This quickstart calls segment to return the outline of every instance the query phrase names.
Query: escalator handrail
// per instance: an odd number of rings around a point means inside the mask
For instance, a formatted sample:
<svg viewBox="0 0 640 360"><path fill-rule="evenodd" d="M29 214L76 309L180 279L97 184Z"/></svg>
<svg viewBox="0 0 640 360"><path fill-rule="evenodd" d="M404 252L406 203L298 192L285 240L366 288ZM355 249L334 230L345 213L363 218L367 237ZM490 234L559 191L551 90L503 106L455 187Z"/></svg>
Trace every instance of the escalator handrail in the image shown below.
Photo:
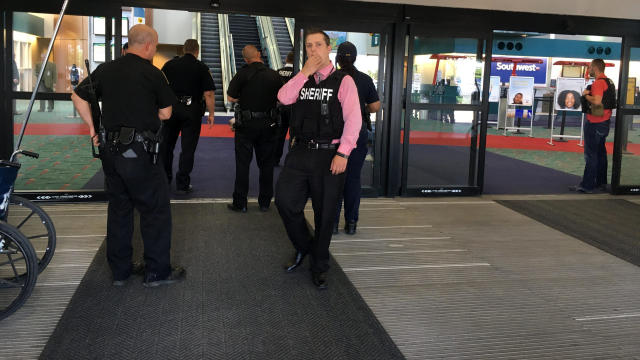
<svg viewBox="0 0 640 360"><path fill-rule="evenodd" d="M292 46L294 43L295 45L295 39L294 35L295 29L294 19L292 18L285 17L284 19L286 24L291 41Z"/></svg>
<svg viewBox="0 0 640 360"><path fill-rule="evenodd" d="M233 39L229 30L228 15L224 14L218 14L218 18L221 64L222 81L223 91L223 101L228 112L231 109L232 105L227 98L227 90L230 82L236 70L235 58L233 46Z"/></svg>
<svg viewBox="0 0 640 360"><path fill-rule="evenodd" d="M275 70L282 67L281 55L278 46L272 22L270 17L260 16L256 17L257 26L261 43L262 49L266 50L269 63L271 68Z"/></svg>

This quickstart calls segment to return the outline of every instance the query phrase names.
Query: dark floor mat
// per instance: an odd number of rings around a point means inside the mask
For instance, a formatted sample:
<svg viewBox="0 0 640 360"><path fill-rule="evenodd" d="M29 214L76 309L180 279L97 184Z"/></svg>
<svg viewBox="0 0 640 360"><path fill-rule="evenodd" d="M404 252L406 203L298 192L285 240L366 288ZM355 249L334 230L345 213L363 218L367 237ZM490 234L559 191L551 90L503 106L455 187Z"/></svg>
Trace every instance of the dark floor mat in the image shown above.
<svg viewBox="0 0 640 360"><path fill-rule="evenodd" d="M133 277L124 288L112 287L103 243L41 355L43 359L403 359L402 355L344 273L334 262L329 274L329 290L319 292L310 281L310 273L305 269L292 274L285 274L282 267L293 251L276 210L260 213L256 206L250 206L248 214L231 213L221 204L174 204L172 208L174 222L172 254L173 263L186 266L188 273L186 282L156 289L142 288L141 277ZM140 257L141 239L137 235L134 240L135 253Z"/></svg>
<svg viewBox="0 0 640 360"><path fill-rule="evenodd" d="M621 199L604 199L602 200L508 200L498 201L500 204L583 241L640 267L640 205Z"/></svg>

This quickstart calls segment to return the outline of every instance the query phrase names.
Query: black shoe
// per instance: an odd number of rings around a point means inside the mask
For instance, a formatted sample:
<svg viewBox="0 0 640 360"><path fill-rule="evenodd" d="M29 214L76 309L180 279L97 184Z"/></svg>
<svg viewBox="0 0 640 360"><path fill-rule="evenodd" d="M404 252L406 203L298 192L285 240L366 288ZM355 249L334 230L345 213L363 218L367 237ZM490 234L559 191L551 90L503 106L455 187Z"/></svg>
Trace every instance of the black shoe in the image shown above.
<svg viewBox="0 0 640 360"><path fill-rule="evenodd" d="M320 290L323 290L328 288L327 274L326 272L312 272L312 281L315 286Z"/></svg>
<svg viewBox="0 0 640 360"><path fill-rule="evenodd" d="M266 212L270 210L268 209L271 207L267 206L259 206L259 210L262 212Z"/></svg>
<svg viewBox="0 0 640 360"><path fill-rule="evenodd" d="M246 205L245 207L240 207L232 203L228 204L227 203L227 208L232 211L237 212L239 212L246 213L247 211Z"/></svg>
<svg viewBox="0 0 640 360"><path fill-rule="evenodd" d="M338 223L334 223L333 229L332 233L335 235L339 234L339 225Z"/></svg>
<svg viewBox="0 0 640 360"><path fill-rule="evenodd" d="M128 281L128 277L127 279L115 280L113 280L112 285L118 287L122 287L126 285Z"/></svg>
<svg viewBox="0 0 640 360"><path fill-rule="evenodd" d="M602 184L598 186L597 185L597 189L600 191L604 192L608 192L608 185L606 184Z"/></svg>
<svg viewBox="0 0 640 360"><path fill-rule="evenodd" d="M296 252L296 253L290 262L285 265L285 271L288 272L292 272L300 266L301 266L303 262L306 255L307 254L305 254L301 252Z"/></svg>
<svg viewBox="0 0 640 360"><path fill-rule="evenodd" d="M180 266L172 267L171 273L166 277L160 280L155 273L146 274L143 284L144 287L157 287L163 285L167 285L179 282L185 279L186 275L186 270Z"/></svg>
<svg viewBox="0 0 640 360"><path fill-rule="evenodd" d="M193 186L191 185L187 185L189 186L178 188L176 189L176 193L184 195L186 195L192 192L193 192Z"/></svg>
<svg viewBox="0 0 640 360"><path fill-rule="evenodd" d="M145 271L145 263L142 261L137 261L132 264L131 274L134 275L144 275Z"/></svg>
<svg viewBox="0 0 640 360"><path fill-rule="evenodd" d="M572 191L589 194L593 194L593 190L587 189L583 187L580 185L576 185L574 186L569 186L569 190Z"/></svg>
<svg viewBox="0 0 640 360"><path fill-rule="evenodd" d="M350 235L354 235L356 232L357 222L353 221L347 221L344 229L346 234Z"/></svg>

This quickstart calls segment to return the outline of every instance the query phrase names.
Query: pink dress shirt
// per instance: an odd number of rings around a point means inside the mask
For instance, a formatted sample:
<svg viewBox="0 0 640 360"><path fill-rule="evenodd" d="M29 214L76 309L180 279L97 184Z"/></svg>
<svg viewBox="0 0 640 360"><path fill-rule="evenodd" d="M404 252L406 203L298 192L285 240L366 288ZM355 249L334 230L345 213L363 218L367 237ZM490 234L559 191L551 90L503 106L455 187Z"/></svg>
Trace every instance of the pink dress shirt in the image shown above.
<svg viewBox="0 0 640 360"><path fill-rule="evenodd" d="M333 143L341 142L338 148L338 152L348 156L356 146L359 134L362 124L362 117L357 89L354 81L351 77L347 75L342 80L338 93L338 99L341 103L345 125L344 124L343 133L340 139L334 139ZM298 100L300 91L308 79L302 72L299 72L280 89L278 93L278 98L281 103L285 105L289 105L294 103ZM317 71L314 75L316 83L328 77L334 70L333 64L330 64L325 67Z"/></svg>

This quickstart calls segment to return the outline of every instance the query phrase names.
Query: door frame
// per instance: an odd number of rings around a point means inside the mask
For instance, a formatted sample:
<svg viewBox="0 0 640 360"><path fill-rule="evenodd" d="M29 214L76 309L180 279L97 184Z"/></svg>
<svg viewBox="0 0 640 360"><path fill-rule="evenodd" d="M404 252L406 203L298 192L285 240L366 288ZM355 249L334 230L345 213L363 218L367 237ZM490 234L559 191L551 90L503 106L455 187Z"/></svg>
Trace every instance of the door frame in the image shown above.
<svg viewBox="0 0 640 360"><path fill-rule="evenodd" d="M612 193L617 195L628 194L640 194L640 183L636 184L629 184L621 185L620 182L622 172L623 138L623 131L630 131L624 128L626 124L623 117L627 116L640 115L640 106L628 106L625 101L627 94L627 86L629 75L629 70L631 51L632 48L640 48L640 37L632 36L623 36L622 43L622 47L620 73L618 84L619 88L617 92L618 100L618 105L616 113L616 118L614 138L614 146L612 166L611 187Z"/></svg>

